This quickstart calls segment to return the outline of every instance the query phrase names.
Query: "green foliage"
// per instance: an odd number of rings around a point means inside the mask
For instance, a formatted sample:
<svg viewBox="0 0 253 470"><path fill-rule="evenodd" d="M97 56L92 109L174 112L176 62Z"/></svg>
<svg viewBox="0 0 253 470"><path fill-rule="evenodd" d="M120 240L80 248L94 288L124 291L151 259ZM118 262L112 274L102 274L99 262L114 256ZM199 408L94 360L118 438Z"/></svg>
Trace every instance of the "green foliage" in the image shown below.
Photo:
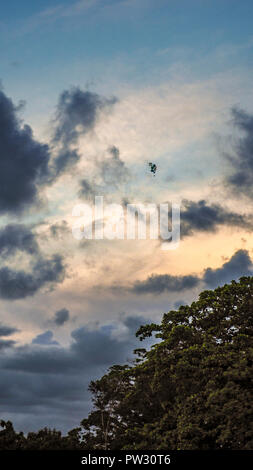
<svg viewBox="0 0 253 470"><path fill-rule="evenodd" d="M160 325L153 324L140 327L137 333L141 340L153 335L160 340L148 351L142 348L136 350L137 358L134 366L114 367L101 379L92 383L91 390L93 394L95 409L82 424L84 433L83 440L89 446L100 448L123 449L253 449L253 407L252 384L253 360L253 277L244 277L239 281L220 287L213 291L205 291L201 293L198 301L189 306L181 306L177 312L173 310L165 314Z"/></svg>
<svg viewBox="0 0 253 470"><path fill-rule="evenodd" d="M205 291L200 294L199 301L164 314L161 325L154 324L141 326L137 333L141 341L153 335L160 340L147 351L144 347L136 350L136 360L133 365L114 365L100 380L92 381L89 388L93 397L93 409L87 418L81 422L81 427L70 431L68 436L62 437L60 432L46 428L36 433L31 433L25 438L22 433L16 434L10 422L1 422L0 441L0 448L55 449L71 448L90 449L135 449L172 450L253 449L253 398L252 387L253 365L253 277L242 277L238 283L234 281L213 291Z"/></svg>

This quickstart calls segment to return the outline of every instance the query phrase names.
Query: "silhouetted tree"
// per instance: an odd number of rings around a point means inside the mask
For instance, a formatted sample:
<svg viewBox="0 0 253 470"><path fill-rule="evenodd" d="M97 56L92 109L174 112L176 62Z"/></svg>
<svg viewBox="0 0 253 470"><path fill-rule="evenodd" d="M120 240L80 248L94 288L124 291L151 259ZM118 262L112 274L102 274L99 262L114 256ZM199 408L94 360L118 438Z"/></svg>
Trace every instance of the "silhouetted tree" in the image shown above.
<svg viewBox="0 0 253 470"><path fill-rule="evenodd" d="M134 366L115 366L101 379L91 383L90 389L93 394L95 408L86 420L81 423L84 429L84 443L92 448L171 449L253 449L253 399L252 386L253 364L253 277L244 277L238 282L233 281L229 284L211 291L205 291L201 293L198 301L165 314L160 325L153 324L140 327L136 335L142 340L155 334L159 341L148 351L141 349L135 350L138 356Z"/></svg>

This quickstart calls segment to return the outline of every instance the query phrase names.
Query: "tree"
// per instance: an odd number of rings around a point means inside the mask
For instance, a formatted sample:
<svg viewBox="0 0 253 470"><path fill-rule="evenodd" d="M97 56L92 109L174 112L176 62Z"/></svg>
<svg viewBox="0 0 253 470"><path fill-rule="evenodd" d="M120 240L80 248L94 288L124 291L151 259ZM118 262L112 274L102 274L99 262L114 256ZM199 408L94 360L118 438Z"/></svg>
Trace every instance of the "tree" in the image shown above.
<svg viewBox="0 0 253 470"><path fill-rule="evenodd" d="M25 438L22 432L18 433L15 432L13 425L10 421L7 421L1 420L0 423L1 428L0 433L0 450L15 450L23 448L24 442L25 442Z"/></svg>
<svg viewBox="0 0 253 470"><path fill-rule="evenodd" d="M94 448L98 448L106 450L109 449L121 448L125 437L129 419L128 414L129 410L125 408L124 402L128 395L133 383L131 375L131 370L126 364L125 366L115 365L110 368L108 374L104 375L101 379L94 381L90 383L89 389L93 395L93 400L94 410L89 414L88 418L81 421L82 429L82 442L85 448L89 449ZM128 419L124 420L126 416Z"/></svg>
<svg viewBox="0 0 253 470"><path fill-rule="evenodd" d="M253 449L253 404L252 383L253 359L253 277L242 277L239 282L233 281L229 284L211 291L205 291L200 294L198 301L165 314L160 325L153 324L140 327L137 333L141 341L154 334L160 340L148 351L142 349L136 350L137 358L134 366L116 366L98 381L91 383L90 389L93 394L95 409L82 423L86 431L86 444L97 448L168 449Z"/></svg>

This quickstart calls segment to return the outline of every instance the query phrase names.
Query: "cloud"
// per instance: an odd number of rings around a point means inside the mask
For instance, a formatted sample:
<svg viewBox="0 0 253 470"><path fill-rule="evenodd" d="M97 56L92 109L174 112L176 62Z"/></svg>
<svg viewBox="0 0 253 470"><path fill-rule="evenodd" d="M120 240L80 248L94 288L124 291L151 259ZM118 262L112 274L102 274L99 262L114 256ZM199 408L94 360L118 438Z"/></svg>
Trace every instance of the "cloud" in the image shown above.
<svg viewBox="0 0 253 470"><path fill-rule="evenodd" d="M148 321L141 317L126 317L122 316L118 323L119 330L123 327L127 333L119 339L117 335L117 325L98 325L94 328L89 325L80 327L71 333L72 343L67 347L52 345L52 332L48 331L39 335L29 344L12 348L11 353L6 352L4 356L0 356L0 365L2 384L0 390L0 412L3 419L9 418L13 420L15 426L25 431L40 428L44 426L60 427L64 432L79 424L89 411L91 407L91 398L87 388L90 380L98 378L106 371L108 367L116 363L125 363L139 343L134 334L140 325Z"/></svg>
<svg viewBox="0 0 253 470"><path fill-rule="evenodd" d="M234 147L235 152L235 156L227 155L226 156L235 171L227 178L226 182L237 192L245 195L251 198L253 197L252 180L253 182L253 115L250 114L238 108L233 108L232 110L233 122L236 128L243 132L243 136L238 138Z"/></svg>
<svg viewBox="0 0 253 470"><path fill-rule="evenodd" d="M106 187L111 186L117 188L119 184L127 180L127 178L129 175L128 169L126 168L125 164L121 159L119 150L116 146L108 147L108 151L111 157L105 159L98 163L98 168L100 172L101 177Z"/></svg>
<svg viewBox="0 0 253 470"><path fill-rule="evenodd" d="M80 182L80 187L78 195L82 198L88 199L95 196L97 193L96 186L91 183L86 179L82 179Z"/></svg>
<svg viewBox="0 0 253 470"><path fill-rule="evenodd" d="M33 138L32 129L27 125L23 125L18 117L18 112L21 106L15 107L11 99L6 96L0 89L0 153L1 157L0 164L0 213L19 212L38 201L39 189L45 185L52 184L63 171L77 163L80 159L80 155L77 149L70 147L77 144L78 137L94 129L95 124L102 109L109 109L116 102L116 98L105 98L97 94L77 88L63 91L60 95L56 113L54 135L50 146L39 142ZM54 158L51 157L54 151Z"/></svg>
<svg viewBox="0 0 253 470"><path fill-rule="evenodd" d="M204 285L209 288L215 288L233 280L237 280L242 276L251 276L253 272L253 264L247 250L238 250L232 257L219 268L215 269L209 268L205 269L202 275L173 276L168 274L158 275L152 275L143 281L136 281L129 290L137 294L147 294L151 293L156 294L160 294L164 292L180 292L186 289L191 289L198 286Z"/></svg>
<svg viewBox="0 0 253 470"><path fill-rule="evenodd" d="M229 211L217 204L208 204L204 199L197 202L187 200L183 200L180 217L181 229L181 236L183 237L191 234L196 231L211 232L215 232L219 226L223 225L236 227L245 229L246 230L253 230L253 217L239 214Z"/></svg>
<svg viewBox="0 0 253 470"><path fill-rule="evenodd" d="M155 275L153 274L144 281L137 281L134 285L131 290L135 293L140 294L150 293L159 294L166 291L169 292L177 292L181 291L185 289L191 289L195 287L199 284L200 280L197 276L192 275L184 276L174 276L166 274L164 275Z"/></svg>
<svg viewBox="0 0 253 470"><path fill-rule="evenodd" d="M39 257L34 263L32 271L28 273L23 270L13 270L6 266L0 268L0 297L9 300L21 299L33 295L42 287L48 284L54 285L56 283L62 282L65 276L65 269L62 256L58 255L54 255L50 258L46 259Z"/></svg>
<svg viewBox="0 0 253 470"><path fill-rule="evenodd" d="M56 178L66 170L73 166L78 162L80 158L80 154L75 150L68 149L64 149L59 152L54 160L54 163L52 171L52 181Z"/></svg>
<svg viewBox="0 0 253 470"><path fill-rule="evenodd" d="M0 339L0 351L1 351L7 348L12 348L15 344L16 342L12 340L4 340Z"/></svg>
<svg viewBox="0 0 253 470"><path fill-rule="evenodd" d="M54 138L55 142L59 142L64 145L68 145L71 143L76 143L81 133L83 135L94 128L98 116L98 112L105 107L113 105L116 101L116 98L106 99L95 93L88 91L82 91L80 88L76 87L70 90L66 90L62 92L59 98L56 115L56 126Z"/></svg>
<svg viewBox="0 0 253 470"><path fill-rule="evenodd" d="M173 306L175 309L179 309L180 305L181 306L187 305L185 301L183 300L179 300L175 302Z"/></svg>
<svg viewBox="0 0 253 470"><path fill-rule="evenodd" d="M35 236L28 227L22 224L9 224L0 230L0 256L5 258L16 253L17 250L23 251L32 255L37 253L38 255L39 249Z"/></svg>
<svg viewBox="0 0 253 470"><path fill-rule="evenodd" d="M247 250L240 249L234 254L229 261L223 264L222 267L216 269L208 268L204 271L203 280L208 287L212 288L223 285L223 284L231 281L232 280L238 280L242 276L251 276L253 272L253 265L251 259Z"/></svg>
<svg viewBox="0 0 253 470"><path fill-rule="evenodd" d="M69 310L66 309L66 308L62 308L64 309L59 310L55 313L54 320L55 324L59 326L63 325L65 323L69 320L70 316L69 315Z"/></svg>
<svg viewBox="0 0 253 470"><path fill-rule="evenodd" d="M19 331L17 328L4 325L1 325L0 323L0 337L5 336L9 336Z"/></svg>
<svg viewBox="0 0 253 470"><path fill-rule="evenodd" d="M71 230L70 229L66 220L62 220L61 222L57 223L51 225L49 230L52 236L57 239L61 237L62 234L67 233Z"/></svg>
<svg viewBox="0 0 253 470"><path fill-rule="evenodd" d="M112 146L108 148L106 153L102 159L95 161L95 171L96 169L95 177L91 178L90 181L86 178L84 178L80 181L79 192L79 197L87 199L93 198L97 195L106 194L112 195L113 190L118 190L120 185L128 181L129 177L129 171L124 162L120 157L120 153L118 147Z"/></svg>
<svg viewBox="0 0 253 470"><path fill-rule="evenodd" d="M54 145L60 146L60 149L54 161L54 170L57 175L61 174L64 170L74 164L80 159L80 155L76 149L71 148L72 144L76 146L79 136L83 136L94 128L101 110L106 108L110 109L112 105L116 103L116 98L105 98L95 93L88 91L82 91L80 88L76 87L69 90L65 90L60 95L56 111L55 126L53 141Z"/></svg>
<svg viewBox="0 0 253 470"><path fill-rule="evenodd" d="M51 338L53 338L53 334L52 331L49 330L45 332L36 336L32 341L32 344L36 344L44 346L51 346L58 345L60 344L56 341Z"/></svg>
<svg viewBox="0 0 253 470"><path fill-rule="evenodd" d="M48 165L50 158L49 147L38 142L33 137L31 128L27 125L21 126L21 123L17 116L18 107L17 109L11 100L0 89L0 153L1 157L0 162L0 211L1 213L22 211L27 205L33 204L37 199L39 186L45 183L48 179L49 174Z"/></svg>

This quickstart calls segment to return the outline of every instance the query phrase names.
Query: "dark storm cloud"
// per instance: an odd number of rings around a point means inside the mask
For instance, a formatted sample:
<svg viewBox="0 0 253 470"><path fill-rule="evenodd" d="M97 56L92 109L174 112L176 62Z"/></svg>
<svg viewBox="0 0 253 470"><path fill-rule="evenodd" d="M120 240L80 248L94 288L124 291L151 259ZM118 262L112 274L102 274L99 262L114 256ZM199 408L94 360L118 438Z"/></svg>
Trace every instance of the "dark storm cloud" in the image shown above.
<svg viewBox="0 0 253 470"><path fill-rule="evenodd" d="M4 325L1 325L0 323L0 337L7 336L9 336L19 331L17 328Z"/></svg>
<svg viewBox="0 0 253 470"><path fill-rule="evenodd" d="M208 268L204 271L203 280L208 287L213 288L219 286L232 280L238 280L242 276L251 276L253 273L253 265L247 250L238 250L231 258L229 261L224 263L221 267L216 269Z"/></svg>
<svg viewBox="0 0 253 470"><path fill-rule="evenodd" d="M55 133L50 147L35 140L31 128L27 125L23 125L18 117L18 113L23 105L15 107L11 99L0 90L0 213L19 212L38 201L39 189L46 184L52 184L61 173L75 164L81 156L76 149L71 148L71 144L76 144L79 135L83 135L92 130L102 109L109 109L116 102L116 98L107 99L89 91L83 91L78 88L64 91L60 96L55 121ZM55 155L53 159L50 153L54 150Z"/></svg>
<svg viewBox="0 0 253 470"><path fill-rule="evenodd" d="M13 270L6 266L0 269L0 297L4 299L12 300L25 298L25 297L34 295L40 288L48 284L54 285L55 284L63 281L65 274L65 270L63 262L63 258L59 255L55 255L48 259L39 258L35 263L31 272L29 273L22 270Z"/></svg>
<svg viewBox="0 0 253 470"><path fill-rule="evenodd" d="M32 254L38 254L39 250L37 242L35 236L28 227L22 224L9 224L0 230L0 256L5 258L16 253L17 250L23 251Z"/></svg>
<svg viewBox="0 0 253 470"><path fill-rule="evenodd" d="M38 186L47 181L49 174L48 165L50 158L49 147L36 141L33 137L31 128L27 125L22 126L17 116L18 109L14 106L13 102L0 89L0 213L22 211L26 206L33 203L37 200L38 192Z"/></svg>
<svg viewBox="0 0 253 470"><path fill-rule="evenodd" d="M141 294L150 293L159 294L166 291L169 292L177 292L181 291L185 289L190 289L195 287L199 284L200 280L197 276L192 275L184 276L175 276L164 274L166 275L152 275L148 277L145 281L136 281L135 285L131 288L134 293Z"/></svg>
<svg viewBox="0 0 253 470"><path fill-rule="evenodd" d="M0 390L0 412L3 419L7 416L12 417L14 424L18 421L22 430L29 430L47 425L56 427L60 426L65 431L78 424L87 414L91 406L90 397L87 388L90 380L98 378L113 364L125 363L133 350L139 343L134 334L141 324L146 323L145 319L141 317L124 317L119 321L130 332L122 340L118 340L116 336L111 334L116 325L98 326L96 330L86 327L82 327L75 330L71 333L72 341L69 347L65 347L49 344L46 340L52 341L52 335L47 332L37 336L37 340L25 346L12 348L11 353L0 357L0 364L2 383Z"/></svg>
<svg viewBox="0 0 253 470"><path fill-rule="evenodd" d="M253 115L237 108L232 109L233 122L236 127L243 132L243 137L238 138L234 148L236 156L226 155L234 170L233 174L227 178L227 183L237 192L252 198L253 196L253 188L252 184L253 178Z"/></svg>
<svg viewBox="0 0 253 470"><path fill-rule="evenodd" d="M251 231L253 228L253 217L239 214L229 211L217 204L208 204L204 199L197 202L187 200L183 200L180 217L181 233L181 237L189 235L196 231L211 232L215 232L219 226L223 225L236 227Z"/></svg>
<svg viewBox="0 0 253 470"><path fill-rule="evenodd" d="M54 316L54 323L59 326L63 325L65 323L69 320L70 316L69 314L69 310L65 308L64 308L57 311Z"/></svg>

